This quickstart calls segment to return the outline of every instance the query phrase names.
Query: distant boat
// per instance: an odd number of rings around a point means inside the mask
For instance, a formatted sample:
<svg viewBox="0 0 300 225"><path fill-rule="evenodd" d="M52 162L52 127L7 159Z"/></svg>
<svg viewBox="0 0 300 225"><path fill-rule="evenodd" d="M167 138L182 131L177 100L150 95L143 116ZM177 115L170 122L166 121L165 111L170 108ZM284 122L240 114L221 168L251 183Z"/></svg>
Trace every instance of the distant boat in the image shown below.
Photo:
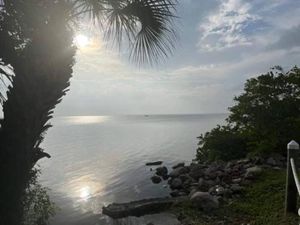
<svg viewBox="0 0 300 225"><path fill-rule="evenodd" d="M144 115L145 117L149 117L149 115Z"/></svg>

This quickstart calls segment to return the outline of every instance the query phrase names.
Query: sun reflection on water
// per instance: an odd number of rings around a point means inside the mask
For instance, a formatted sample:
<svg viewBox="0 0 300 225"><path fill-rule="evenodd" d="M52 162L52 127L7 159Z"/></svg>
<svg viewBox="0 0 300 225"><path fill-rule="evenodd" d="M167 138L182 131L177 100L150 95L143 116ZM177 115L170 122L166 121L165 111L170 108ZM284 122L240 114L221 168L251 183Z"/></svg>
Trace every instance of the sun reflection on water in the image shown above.
<svg viewBox="0 0 300 225"><path fill-rule="evenodd" d="M102 123L108 120L109 118L109 116L72 116L67 118L68 123L75 124L91 124Z"/></svg>
<svg viewBox="0 0 300 225"><path fill-rule="evenodd" d="M85 186L81 188L80 191L80 198L85 201L87 201L91 196L91 191L89 186Z"/></svg>

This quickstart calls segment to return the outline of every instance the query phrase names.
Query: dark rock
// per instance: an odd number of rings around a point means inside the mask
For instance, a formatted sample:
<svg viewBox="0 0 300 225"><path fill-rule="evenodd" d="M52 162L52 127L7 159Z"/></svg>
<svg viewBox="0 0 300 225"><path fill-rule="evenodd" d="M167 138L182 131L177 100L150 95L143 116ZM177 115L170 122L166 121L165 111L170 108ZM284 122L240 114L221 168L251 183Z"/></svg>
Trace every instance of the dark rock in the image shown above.
<svg viewBox="0 0 300 225"><path fill-rule="evenodd" d="M200 178L198 182L198 186L199 190L201 190L203 192L207 192L209 188L209 186L203 178Z"/></svg>
<svg viewBox="0 0 300 225"><path fill-rule="evenodd" d="M182 188L182 183L181 179L177 178L175 178L171 181L170 188L173 189L178 189Z"/></svg>
<svg viewBox="0 0 300 225"><path fill-rule="evenodd" d="M146 166L151 166L160 165L164 162L160 161L156 161L152 162L148 162L147 161Z"/></svg>
<svg viewBox="0 0 300 225"><path fill-rule="evenodd" d="M187 202L189 198L185 197L179 197L177 198L161 198L147 199L125 203L118 204L114 203L102 208L102 212L106 215L111 217L115 219L122 218L130 216L137 216L137 217L149 214L159 213L168 209L172 206L180 203Z"/></svg>
<svg viewBox="0 0 300 225"><path fill-rule="evenodd" d="M198 164L194 164L194 165L190 167L190 169L189 176L190 176L195 179L197 180L204 175L204 168L206 168L202 165Z"/></svg>
<svg viewBox="0 0 300 225"><path fill-rule="evenodd" d="M178 197L187 196L187 193L183 191L175 190L173 191L169 194L173 197Z"/></svg>
<svg viewBox="0 0 300 225"><path fill-rule="evenodd" d="M164 167L160 167L156 168L156 173L157 175L162 177L167 176L168 172L168 171L167 167L163 166Z"/></svg>
<svg viewBox="0 0 300 225"><path fill-rule="evenodd" d="M183 174L188 173L188 171L189 171L187 167L179 167L175 169L169 173L169 176L173 178L177 177Z"/></svg>
<svg viewBox="0 0 300 225"><path fill-rule="evenodd" d="M267 159L266 162L267 164L273 166L277 166L278 164L276 160L273 158L271 157Z"/></svg>
<svg viewBox="0 0 300 225"><path fill-rule="evenodd" d="M244 188L241 186L237 184L232 184L230 189L231 189L233 193L240 193Z"/></svg>
<svg viewBox="0 0 300 225"><path fill-rule="evenodd" d="M155 175L151 177L152 182L155 184L157 184L161 182L163 180L158 176Z"/></svg>
<svg viewBox="0 0 300 225"><path fill-rule="evenodd" d="M185 165L185 163L183 161L182 163L178 163L178 164L172 167L172 169L176 169L180 167L184 167Z"/></svg>
<svg viewBox="0 0 300 225"><path fill-rule="evenodd" d="M213 210L218 208L219 206L219 201L207 192L195 192L190 198L191 202L196 206L207 212L211 212Z"/></svg>
<svg viewBox="0 0 300 225"><path fill-rule="evenodd" d="M216 182L212 180L206 180L205 183L210 187L217 185L216 184Z"/></svg>
<svg viewBox="0 0 300 225"><path fill-rule="evenodd" d="M190 176L183 174L179 176L179 177L183 183L184 182L187 180L191 180L192 178Z"/></svg>

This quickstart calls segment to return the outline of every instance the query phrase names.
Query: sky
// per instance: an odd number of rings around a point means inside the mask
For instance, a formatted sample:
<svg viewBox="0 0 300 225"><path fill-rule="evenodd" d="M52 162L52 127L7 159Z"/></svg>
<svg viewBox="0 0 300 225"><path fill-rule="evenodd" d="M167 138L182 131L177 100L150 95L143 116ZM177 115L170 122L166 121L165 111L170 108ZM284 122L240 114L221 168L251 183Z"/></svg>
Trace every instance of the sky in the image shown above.
<svg viewBox="0 0 300 225"><path fill-rule="evenodd" d="M78 50L70 90L56 110L56 115L107 115L130 114L183 114L206 113L224 113L234 104L233 97L241 93L246 79L268 72L270 68L276 65L281 65L286 71L296 65L300 65L300 0L294 0L196 0L181 0L178 6L178 13L180 18L177 22L178 38L174 54L155 67L144 66L140 67L129 61L125 49L119 51L109 47L109 43L104 42L99 36L89 38L92 39L89 45ZM90 36L84 30L78 32Z"/></svg>

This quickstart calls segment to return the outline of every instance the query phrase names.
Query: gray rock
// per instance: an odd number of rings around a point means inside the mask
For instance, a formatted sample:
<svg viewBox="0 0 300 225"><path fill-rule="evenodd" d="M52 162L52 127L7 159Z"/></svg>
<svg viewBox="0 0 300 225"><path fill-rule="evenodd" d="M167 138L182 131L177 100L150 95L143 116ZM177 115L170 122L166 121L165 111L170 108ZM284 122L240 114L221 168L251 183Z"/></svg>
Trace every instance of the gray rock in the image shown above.
<svg viewBox="0 0 300 225"><path fill-rule="evenodd" d="M267 164L273 166L277 166L278 164L276 160L274 158L270 157L266 160L266 162Z"/></svg>
<svg viewBox="0 0 300 225"><path fill-rule="evenodd" d="M180 178L182 182L185 182L187 180L191 180L190 176L183 174L178 177Z"/></svg>
<svg viewBox="0 0 300 225"><path fill-rule="evenodd" d="M241 186L237 184L232 184L230 189L231 189L233 193L241 193L239 192L243 191L244 188Z"/></svg>
<svg viewBox="0 0 300 225"><path fill-rule="evenodd" d="M193 164L190 168L189 176L190 176L195 179L197 180L204 175L204 168L206 168L202 165L198 164Z"/></svg>
<svg viewBox="0 0 300 225"><path fill-rule="evenodd" d="M152 182L155 184L157 184L161 182L163 180L158 176L155 175L151 177Z"/></svg>
<svg viewBox="0 0 300 225"><path fill-rule="evenodd" d="M168 171L167 167L163 166L164 167L160 167L156 168L156 174L159 176L163 176L161 177L167 176L168 172Z"/></svg>
<svg viewBox="0 0 300 225"><path fill-rule="evenodd" d="M169 176L173 178L177 177L183 174L188 173L188 171L187 167L179 167L175 169L169 173Z"/></svg>
<svg viewBox="0 0 300 225"><path fill-rule="evenodd" d="M213 180L206 180L205 183L210 187L217 185L215 184L217 183Z"/></svg>
<svg viewBox="0 0 300 225"><path fill-rule="evenodd" d="M191 201L194 205L207 212L211 212L213 210L218 208L219 206L219 201L207 192L195 192L190 198Z"/></svg>
<svg viewBox="0 0 300 225"><path fill-rule="evenodd" d="M180 167L184 167L186 165L184 164L186 163L183 162L179 163L172 167L174 169L176 169Z"/></svg>
<svg viewBox="0 0 300 225"><path fill-rule="evenodd" d="M200 190L204 192L208 191L209 187L209 186L206 181L202 178L200 178L198 182L198 186L199 190Z"/></svg>
<svg viewBox="0 0 300 225"><path fill-rule="evenodd" d="M170 186L171 189L178 189L182 188L182 183L181 179L177 178L176 178L172 180Z"/></svg>
<svg viewBox="0 0 300 225"><path fill-rule="evenodd" d="M251 179L258 175L262 173L262 168L257 166L253 166L255 167L251 167L246 170L245 178L247 179Z"/></svg>
<svg viewBox="0 0 300 225"><path fill-rule="evenodd" d="M237 178L235 179L234 180L233 178L232 183L236 184L241 183L242 179L243 178Z"/></svg>

